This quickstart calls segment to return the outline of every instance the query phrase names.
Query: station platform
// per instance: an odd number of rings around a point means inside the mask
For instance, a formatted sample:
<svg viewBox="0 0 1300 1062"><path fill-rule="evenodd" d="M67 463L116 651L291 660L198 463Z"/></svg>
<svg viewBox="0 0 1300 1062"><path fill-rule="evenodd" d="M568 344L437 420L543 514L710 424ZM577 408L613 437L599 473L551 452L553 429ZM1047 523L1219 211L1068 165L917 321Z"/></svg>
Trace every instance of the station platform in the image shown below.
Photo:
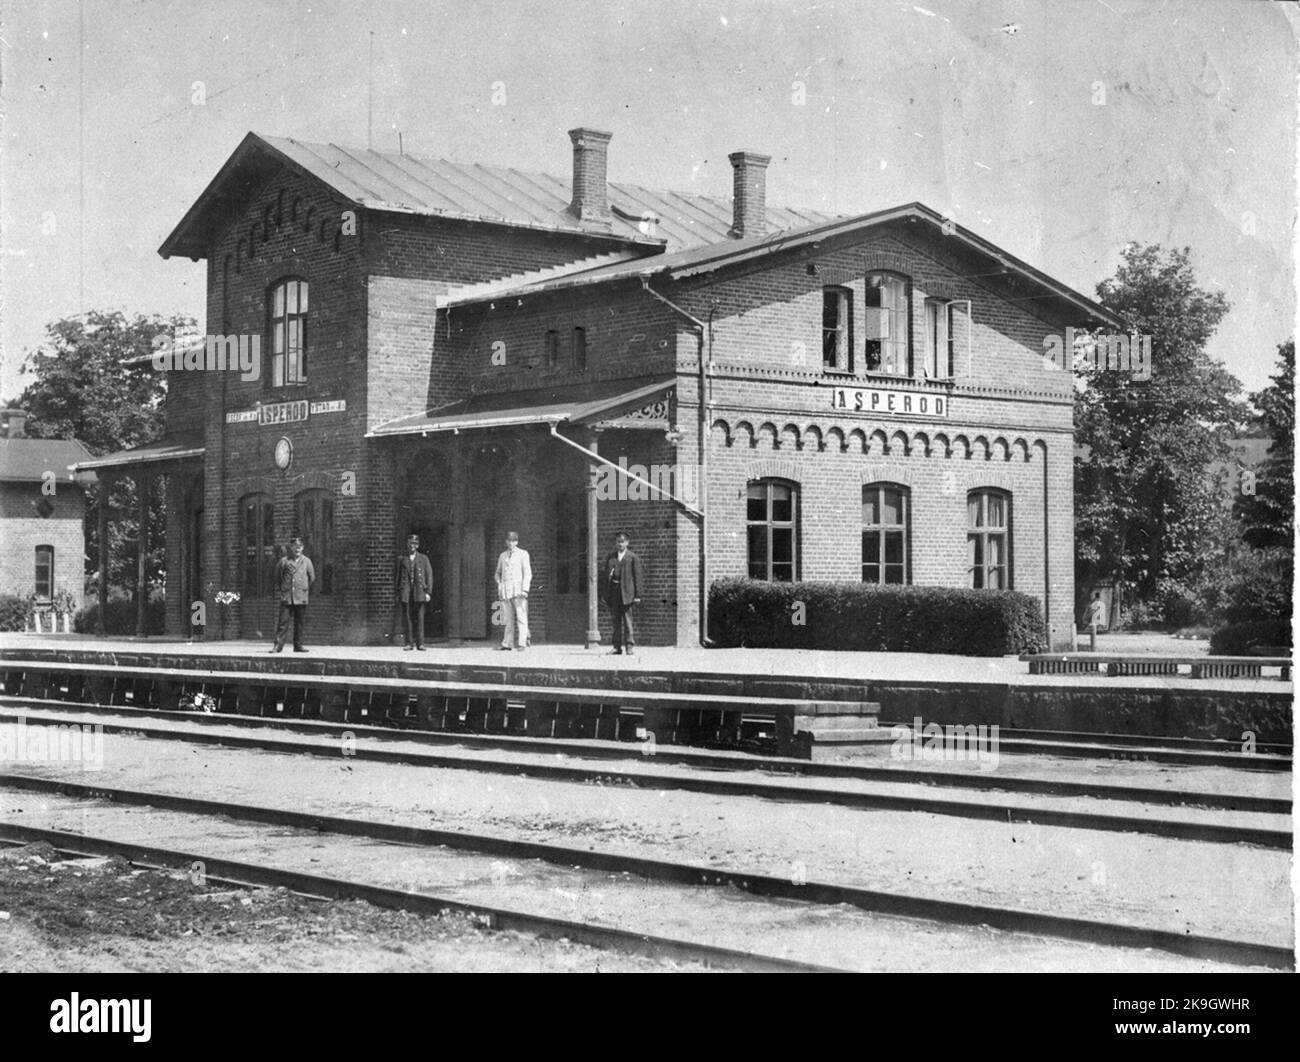
<svg viewBox="0 0 1300 1062"><path fill-rule="evenodd" d="M718 696L759 697L821 701L847 700L880 703L880 723L911 723L918 715L927 722L1100 733L1206 738L1236 742L1248 731L1260 742L1292 743L1293 683L1275 678L1192 678L1180 676L1031 675L1018 657L984 658L934 654L660 647L639 648L634 656L613 656L605 646L543 645L505 653L490 643L432 644L423 652L407 652L400 646L308 646L309 652L272 654L266 641L187 641L175 638L99 638L94 636L0 633L0 655L7 660L54 657L63 661L130 666L173 667L311 675L404 678L416 682L465 682ZM1113 636L1099 638L1098 651L1188 655L1207 645L1159 636Z"/></svg>

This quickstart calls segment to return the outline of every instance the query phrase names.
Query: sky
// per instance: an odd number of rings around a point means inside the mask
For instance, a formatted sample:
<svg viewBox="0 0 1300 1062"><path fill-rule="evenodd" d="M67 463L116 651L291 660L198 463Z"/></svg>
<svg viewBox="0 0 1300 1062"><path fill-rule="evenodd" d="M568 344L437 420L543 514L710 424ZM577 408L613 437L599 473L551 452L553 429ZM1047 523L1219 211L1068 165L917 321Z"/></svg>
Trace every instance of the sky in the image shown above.
<svg viewBox="0 0 1300 1062"><path fill-rule="evenodd" d="M610 179L729 198L732 150L769 153L768 203L856 214L919 200L1088 296L1116 267L1129 241L1188 247L1201 286L1224 292L1232 307L1209 348L1251 390L1266 386L1278 343L1294 335L1298 15L1293 6L1246 0L976 0L773 2L762 0L526 0L322 2L318 0L0 0L0 136L0 397L13 399L25 383L17 369L54 319L91 310L204 317L204 264L158 257L157 249L248 131L396 151L400 131L406 153L570 174L569 128L582 124L610 130Z"/></svg>

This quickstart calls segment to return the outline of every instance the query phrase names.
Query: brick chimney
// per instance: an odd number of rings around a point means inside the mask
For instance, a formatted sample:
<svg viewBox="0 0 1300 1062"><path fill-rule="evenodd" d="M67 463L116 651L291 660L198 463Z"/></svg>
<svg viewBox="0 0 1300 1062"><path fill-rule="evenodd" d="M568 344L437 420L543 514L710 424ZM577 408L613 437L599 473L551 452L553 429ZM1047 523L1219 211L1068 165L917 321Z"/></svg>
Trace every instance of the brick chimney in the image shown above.
<svg viewBox="0 0 1300 1062"><path fill-rule="evenodd" d="M28 414L22 410L14 408L7 408L0 411L0 437L9 438L21 438L25 436L25 424Z"/></svg>
<svg viewBox="0 0 1300 1062"><path fill-rule="evenodd" d="M765 175L771 156L745 151L738 151L728 155L733 168L733 187L734 193L733 224L728 236L738 239L763 235L766 231L766 208Z"/></svg>
<svg viewBox="0 0 1300 1062"><path fill-rule="evenodd" d="M607 150L613 134L589 128L580 127L568 131L573 144L573 195L570 211L582 222L609 226L610 218L607 190Z"/></svg>

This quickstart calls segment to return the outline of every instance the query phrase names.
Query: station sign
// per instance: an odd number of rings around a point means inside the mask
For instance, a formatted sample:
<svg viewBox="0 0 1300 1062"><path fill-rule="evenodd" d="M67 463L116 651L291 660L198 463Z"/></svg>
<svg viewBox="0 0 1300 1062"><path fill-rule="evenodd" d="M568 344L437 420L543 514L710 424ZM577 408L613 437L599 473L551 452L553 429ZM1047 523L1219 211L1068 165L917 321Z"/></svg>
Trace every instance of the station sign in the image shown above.
<svg viewBox="0 0 1300 1062"><path fill-rule="evenodd" d="M861 412L891 413L938 418L948 418L948 396L925 392L887 389L835 387L832 391L832 409Z"/></svg>
<svg viewBox="0 0 1300 1062"><path fill-rule="evenodd" d="M264 405L248 410L228 411L225 415L225 423L230 424L255 422L262 426L281 425L304 421L312 416L346 411L346 399L310 401L304 399Z"/></svg>

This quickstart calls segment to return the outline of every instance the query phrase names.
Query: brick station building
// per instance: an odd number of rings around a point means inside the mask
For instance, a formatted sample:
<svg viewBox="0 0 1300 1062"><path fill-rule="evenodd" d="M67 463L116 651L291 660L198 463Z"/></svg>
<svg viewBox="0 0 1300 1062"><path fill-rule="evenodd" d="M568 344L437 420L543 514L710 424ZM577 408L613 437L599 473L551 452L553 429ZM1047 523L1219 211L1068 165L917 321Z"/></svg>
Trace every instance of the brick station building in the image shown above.
<svg viewBox="0 0 1300 1062"><path fill-rule="evenodd" d="M246 637L270 632L275 606L268 581L277 543L301 533L320 579L308 616L309 641L377 640L391 624L393 569L406 534L418 532L436 571L429 637L484 638L491 634L494 565L506 530L518 530L536 573L529 607L536 641L608 641L608 613L596 607L596 564L623 528L649 570L638 635L647 644L692 644L700 638L706 587L719 576L1017 588L1043 601L1055 646L1069 642L1073 613L1072 378L1043 360L1044 338L1068 327L1120 326L1105 309L917 202L851 218L768 207L764 155L736 151L732 201L607 181L608 132L572 129L572 179L248 134L159 251L207 261L207 333L260 338L261 378L210 369L169 372L165 438L150 446L85 463L100 472L160 477L167 493L169 630L184 630L190 602L209 588L240 591L237 626Z"/></svg>

